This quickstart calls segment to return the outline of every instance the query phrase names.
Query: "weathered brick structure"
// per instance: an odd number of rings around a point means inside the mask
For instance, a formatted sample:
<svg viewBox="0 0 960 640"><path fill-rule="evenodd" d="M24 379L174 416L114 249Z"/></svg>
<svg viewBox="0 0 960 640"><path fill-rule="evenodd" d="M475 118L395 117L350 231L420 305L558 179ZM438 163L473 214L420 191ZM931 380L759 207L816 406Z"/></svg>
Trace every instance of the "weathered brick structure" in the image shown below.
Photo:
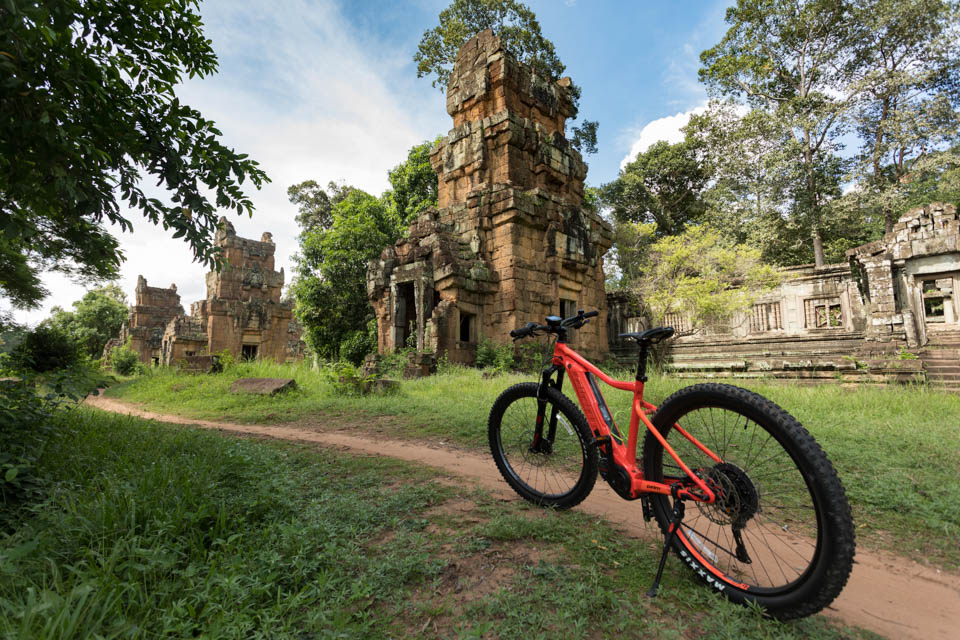
<svg viewBox="0 0 960 640"><path fill-rule="evenodd" d="M669 314L665 322L681 330L698 330L673 342L667 356L676 373L697 376L780 377L816 380L877 381L930 379L960 385L960 314L960 301L954 295L960 285L960 221L955 206L936 203L904 213L893 229L880 240L847 251L848 264L794 267L782 270L784 281L777 289L756 300L749 312L738 316L726 327L689 327L681 314ZM644 321L620 294L611 295L611 333L638 329ZM610 350L627 360L633 357L629 346L611 339ZM904 350L916 351L921 359L903 358Z"/></svg>
<svg viewBox="0 0 960 640"><path fill-rule="evenodd" d="M572 314L576 308L606 310L602 257L612 244L611 228L595 213L584 207L583 186L587 169L578 151L570 147L564 136L565 120L575 115L568 77L556 82L540 77L507 55L493 31L483 31L461 47L447 90L447 108L455 126L431 153L431 162L439 177L438 208L425 211L410 228L409 236L383 252L369 267L367 289L377 316L381 354L413 342L418 349L448 354L450 361L468 363L474 361L476 345L482 337L506 343L510 330L552 314ZM606 325L599 321L577 332L575 347L594 357L607 351Z"/></svg>
<svg viewBox="0 0 960 640"><path fill-rule="evenodd" d="M291 302L280 300L285 274L274 270L275 247L270 233L264 233L259 241L239 237L228 220L221 218L214 244L222 249L225 266L220 272L212 271L206 275L207 298L191 304L191 315L185 315L174 285L169 290L147 287L144 277L139 278L136 294L137 302L114 344L126 342L127 336L143 362L169 365L178 363L187 356L218 353L227 350L238 358L267 358L282 362L302 358L304 353L300 327L293 319Z"/></svg>
<svg viewBox="0 0 960 640"><path fill-rule="evenodd" d="M184 313L175 284L171 284L169 288L151 287L147 285L147 280L141 275L138 279L134 297L135 303L130 307L127 319L122 326L119 336L108 341L104 350L104 357L108 358L111 351L114 347L124 344L129 340L131 348L139 354L141 362L159 364L162 359L162 341L166 327L173 320Z"/></svg>

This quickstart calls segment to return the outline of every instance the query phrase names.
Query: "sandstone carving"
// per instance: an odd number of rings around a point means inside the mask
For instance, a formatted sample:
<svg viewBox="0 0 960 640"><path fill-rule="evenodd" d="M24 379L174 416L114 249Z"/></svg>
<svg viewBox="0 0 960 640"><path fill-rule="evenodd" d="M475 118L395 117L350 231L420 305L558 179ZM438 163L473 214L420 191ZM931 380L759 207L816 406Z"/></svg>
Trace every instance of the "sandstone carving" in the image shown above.
<svg viewBox="0 0 960 640"><path fill-rule="evenodd" d="M583 186L587 168L580 155L564 138L565 119L574 115L567 78L556 82L540 77L506 54L492 30L480 33L461 47L447 90L447 111L453 118L453 129L433 150L430 160L439 177L438 208L424 211L410 227L409 235L369 264L367 289L378 320L380 354L409 344L421 351L446 352L451 362L472 363L481 337L507 343L509 330L552 314L571 315L577 308L606 310L602 257L613 241L611 229L598 215L583 206ZM592 323L576 333L574 347L593 357L608 350L605 323Z"/></svg>
<svg viewBox="0 0 960 640"><path fill-rule="evenodd" d="M149 287L145 278L139 276L133 305L118 337L107 343L105 355L115 346L128 340L143 362L167 365L179 363L188 357L229 351L236 358L268 358L281 362L303 358L305 346L301 338L301 328L293 319L291 302L280 300L285 274L274 270L275 247L270 233L264 233L260 241L239 237L231 223L221 217L214 244L221 249L226 264L220 272L212 271L206 275L207 298L192 304L190 316L185 314L174 284L168 289Z"/></svg>

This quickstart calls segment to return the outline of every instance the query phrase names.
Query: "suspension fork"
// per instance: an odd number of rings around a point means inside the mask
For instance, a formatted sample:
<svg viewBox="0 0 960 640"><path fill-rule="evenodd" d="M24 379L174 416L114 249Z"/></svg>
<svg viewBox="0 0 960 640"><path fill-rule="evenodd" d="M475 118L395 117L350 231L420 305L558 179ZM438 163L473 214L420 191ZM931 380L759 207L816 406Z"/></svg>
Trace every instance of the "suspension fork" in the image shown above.
<svg viewBox="0 0 960 640"><path fill-rule="evenodd" d="M562 388L564 369L558 365L551 365L543 370L537 393L538 405L534 437L531 447L531 451L542 453L550 453L555 439L559 407L554 404L547 425L547 434L544 440L543 428L546 417L546 389L551 387L560 392ZM556 380L552 379L554 373L557 373Z"/></svg>

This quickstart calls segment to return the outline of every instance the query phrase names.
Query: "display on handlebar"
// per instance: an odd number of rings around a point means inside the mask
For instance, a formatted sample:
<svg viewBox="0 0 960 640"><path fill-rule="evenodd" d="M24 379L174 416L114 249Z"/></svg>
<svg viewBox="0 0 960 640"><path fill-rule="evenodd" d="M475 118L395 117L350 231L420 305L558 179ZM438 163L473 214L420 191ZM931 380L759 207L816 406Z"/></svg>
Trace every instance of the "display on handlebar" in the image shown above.
<svg viewBox="0 0 960 640"><path fill-rule="evenodd" d="M515 329L510 331L510 336L515 340L535 335L539 331L559 334L569 328L580 329L589 319L599 315L599 311L595 310L585 313L581 308L576 315L561 319L555 316L549 316L546 318L548 325L539 325L534 322L530 322L522 328Z"/></svg>

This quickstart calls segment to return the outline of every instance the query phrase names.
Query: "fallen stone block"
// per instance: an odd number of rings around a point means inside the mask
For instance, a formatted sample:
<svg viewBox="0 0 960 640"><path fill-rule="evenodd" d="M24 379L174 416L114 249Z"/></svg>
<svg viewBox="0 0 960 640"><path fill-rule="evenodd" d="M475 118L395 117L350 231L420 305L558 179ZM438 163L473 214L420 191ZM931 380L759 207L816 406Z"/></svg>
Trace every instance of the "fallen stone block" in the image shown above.
<svg viewBox="0 0 960 640"><path fill-rule="evenodd" d="M178 370L188 373L214 373L222 371L222 367L219 362L219 357L216 355L193 355L182 358L178 364Z"/></svg>
<svg viewBox="0 0 960 640"><path fill-rule="evenodd" d="M243 378L235 381L230 388L230 393L248 393L264 395L274 395L278 393L294 389L297 387L294 379L270 378Z"/></svg>

